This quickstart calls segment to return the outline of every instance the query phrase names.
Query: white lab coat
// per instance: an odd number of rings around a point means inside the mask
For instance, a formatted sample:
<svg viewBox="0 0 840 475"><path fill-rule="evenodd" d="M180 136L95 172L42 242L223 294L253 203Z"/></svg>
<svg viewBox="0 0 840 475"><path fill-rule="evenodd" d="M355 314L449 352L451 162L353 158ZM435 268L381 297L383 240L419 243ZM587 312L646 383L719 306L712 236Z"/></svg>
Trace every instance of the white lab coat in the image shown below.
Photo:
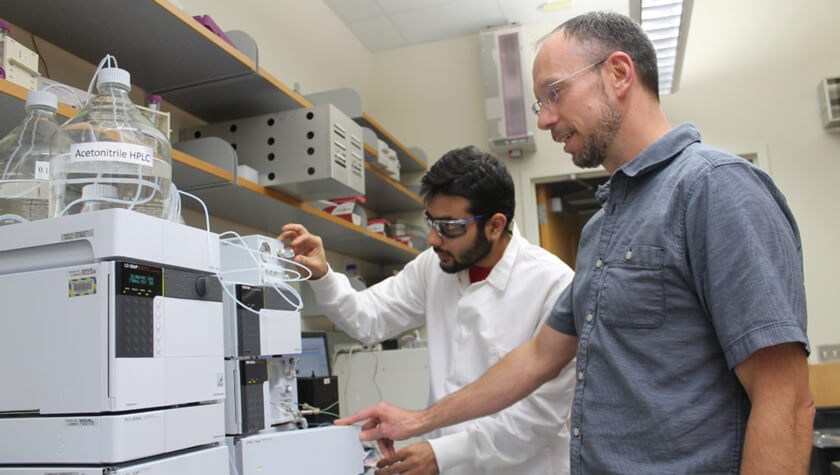
<svg viewBox="0 0 840 475"><path fill-rule="evenodd" d="M431 404L474 381L506 354L536 334L559 296L572 279L573 271L555 256L529 243L515 232L504 253L485 281L470 284L467 270L452 275L441 271L437 255L430 248L408 263L401 272L361 292L354 291L344 275L332 272L310 284L322 309L339 328L364 343L375 343L426 323L428 336ZM446 475L530 475L567 474L569 470L569 434L567 426L574 389L574 360L559 375L519 402L496 414L442 429L430 434L430 440L441 472Z"/></svg>

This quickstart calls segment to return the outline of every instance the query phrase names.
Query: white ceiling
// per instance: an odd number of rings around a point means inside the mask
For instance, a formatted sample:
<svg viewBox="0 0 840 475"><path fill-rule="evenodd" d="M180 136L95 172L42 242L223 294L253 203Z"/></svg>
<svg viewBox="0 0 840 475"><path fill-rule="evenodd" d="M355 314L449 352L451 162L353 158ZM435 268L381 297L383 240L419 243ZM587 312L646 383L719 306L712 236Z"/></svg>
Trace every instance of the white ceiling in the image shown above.
<svg viewBox="0 0 840 475"><path fill-rule="evenodd" d="M476 34L484 28L508 24L559 23L586 11L597 10L611 10L626 14L629 10L629 0L562 0L558 1L542 0L323 0L372 53L427 42ZM560 7L559 11L545 12L538 7L545 3L553 3Z"/></svg>

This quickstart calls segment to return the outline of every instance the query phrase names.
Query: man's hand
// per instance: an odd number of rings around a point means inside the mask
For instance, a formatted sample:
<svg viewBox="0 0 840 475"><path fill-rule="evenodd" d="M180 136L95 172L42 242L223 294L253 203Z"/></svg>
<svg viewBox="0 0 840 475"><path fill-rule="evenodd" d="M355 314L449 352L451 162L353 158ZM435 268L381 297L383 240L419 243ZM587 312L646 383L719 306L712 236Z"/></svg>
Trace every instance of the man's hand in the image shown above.
<svg viewBox="0 0 840 475"><path fill-rule="evenodd" d="M283 232L276 238L283 242L289 241L290 248L291 246L295 253L294 260L310 269L312 273L311 279L316 280L324 276L328 271L328 266L322 240L321 238L308 232L304 226L297 224L290 223L282 227Z"/></svg>
<svg viewBox="0 0 840 475"><path fill-rule="evenodd" d="M418 475L436 475L440 474L434 452L429 442L422 442L410 445L395 453L380 460L376 466L382 469L376 471L374 475L390 475L395 474Z"/></svg>
<svg viewBox="0 0 840 475"><path fill-rule="evenodd" d="M382 439L401 440L420 435L424 433L422 412L406 410L383 402L379 402L346 418L336 420L335 425L348 425L365 420L359 438L364 441L371 441L376 440L381 442ZM391 455L383 451L386 456Z"/></svg>

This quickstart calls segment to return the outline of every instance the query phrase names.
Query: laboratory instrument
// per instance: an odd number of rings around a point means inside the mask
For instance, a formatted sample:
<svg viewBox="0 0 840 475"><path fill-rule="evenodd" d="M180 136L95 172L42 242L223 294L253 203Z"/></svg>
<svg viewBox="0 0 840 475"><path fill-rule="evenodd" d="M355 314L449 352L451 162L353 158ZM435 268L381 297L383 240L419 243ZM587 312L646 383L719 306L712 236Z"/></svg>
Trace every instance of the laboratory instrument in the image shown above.
<svg viewBox="0 0 840 475"><path fill-rule="evenodd" d="M222 289L215 276L218 270L218 237L204 231L127 210L111 209L0 227L0 296L4 309L0 318L0 379L10 383L0 393L0 460L9 465L47 466L65 464L112 466L147 457L157 457L220 443L224 436L224 382Z"/></svg>
<svg viewBox="0 0 840 475"><path fill-rule="evenodd" d="M205 475L230 475L228 461L228 448L226 444L187 452L167 457L147 459L105 467L81 466L75 465L71 467L65 466L19 467L0 467L0 475L150 475L200 474Z"/></svg>
<svg viewBox="0 0 840 475"><path fill-rule="evenodd" d="M289 259L294 254L277 239L256 235L243 237L228 231L220 243L220 275L225 287L224 308L225 358L226 379L231 383L227 386L226 415L226 434L237 437L289 424L284 429L297 428L293 423L299 418L296 378L296 356L301 350L300 296L287 282L301 280L304 269Z"/></svg>
<svg viewBox="0 0 840 475"><path fill-rule="evenodd" d="M302 430L257 434L244 438L226 438L233 459L232 463L240 475L261 473L323 475L358 475L364 472L362 465L364 454L362 446L358 439L360 428L356 426L327 426Z"/></svg>

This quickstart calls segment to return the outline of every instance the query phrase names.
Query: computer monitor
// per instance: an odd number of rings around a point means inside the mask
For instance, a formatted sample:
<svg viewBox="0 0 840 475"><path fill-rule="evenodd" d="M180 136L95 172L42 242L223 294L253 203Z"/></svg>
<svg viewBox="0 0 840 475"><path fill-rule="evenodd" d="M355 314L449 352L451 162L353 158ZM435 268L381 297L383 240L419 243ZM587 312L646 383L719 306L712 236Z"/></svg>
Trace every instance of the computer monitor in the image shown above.
<svg viewBox="0 0 840 475"><path fill-rule="evenodd" d="M302 332L302 351L297 365L298 377L302 378L313 377L328 377L331 375L327 340L325 332Z"/></svg>

